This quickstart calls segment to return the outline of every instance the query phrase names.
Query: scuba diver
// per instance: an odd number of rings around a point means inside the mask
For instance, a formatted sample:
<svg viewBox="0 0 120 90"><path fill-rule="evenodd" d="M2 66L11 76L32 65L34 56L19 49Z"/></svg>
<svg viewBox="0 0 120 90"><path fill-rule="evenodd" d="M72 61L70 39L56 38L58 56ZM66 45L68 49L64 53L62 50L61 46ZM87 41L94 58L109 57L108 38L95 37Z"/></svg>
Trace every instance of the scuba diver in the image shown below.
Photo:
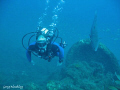
<svg viewBox="0 0 120 90"><path fill-rule="evenodd" d="M62 43L62 38L58 37L58 31L56 27L54 31L53 29L51 30L46 29L48 28L44 28L38 27L38 28L37 32L32 32L25 35L24 36L22 40L22 44L23 46L26 50L26 55L29 62L31 62L34 66L34 62L35 61L31 60L31 53L32 53L36 56L43 59L48 60L48 62L50 62L52 58L56 57L55 56L59 57L59 61L58 65L62 65L63 60L64 56L64 48L65 48L67 44L64 42ZM35 33L30 37L28 44L28 48L25 48L24 43L23 45L23 40L26 35L31 34L31 33ZM36 34L36 41L30 44L29 45L30 39L34 36L35 36ZM54 41L58 38L59 38L61 39L61 43L59 44ZM55 36L55 34L57 31L57 36Z"/></svg>

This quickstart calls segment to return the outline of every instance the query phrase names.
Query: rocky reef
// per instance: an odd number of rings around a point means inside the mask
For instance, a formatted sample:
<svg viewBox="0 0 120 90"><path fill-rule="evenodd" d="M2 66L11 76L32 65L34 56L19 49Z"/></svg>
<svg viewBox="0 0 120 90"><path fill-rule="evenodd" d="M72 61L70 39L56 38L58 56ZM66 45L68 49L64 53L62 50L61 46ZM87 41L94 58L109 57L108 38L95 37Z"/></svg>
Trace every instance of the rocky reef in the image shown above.
<svg viewBox="0 0 120 90"><path fill-rule="evenodd" d="M108 86L112 84L113 76L113 74L111 73L107 73L105 76L104 71L105 69L102 64L95 62L88 63L85 61L80 61L82 62L70 64L69 66L62 71L60 75L63 75L61 76L63 77L58 80L53 80L47 83L47 90L107 90Z"/></svg>
<svg viewBox="0 0 120 90"><path fill-rule="evenodd" d="M101 43L99 44L98 49L97 51L92 50L90 43L90 40L88 39L84 39L86 40L81 40L76 43L72 46L68 52L66 59L66 64L67 66L72 63L76 62L76 63L80 61L93 62L93 61L97 62L102 63L102 64L105 68L105 71L106 73L109 72L115 73L116 72L120 74L120 69L118 61L115 56L106 46Z"/></svg>
<svg viewBox="0 0 120 90"><path fill-rule="evenodd" d="M93 50L92 49L90 45L90 40L80 40L72 46L68 52L66 59L66 68L65 68L60 71L62 72L57 75L59 76L55 75L57 76L55 77L60 77L59 79L52 79L55 78L54 74L53 77L53 78L49 80L46 87L47 87L47 90L114 90L111 86L115 87L114 86L115 80L115 72L120 73L120 68L118 62L118 61L114 55L105 45L101 44L100 43L97 52Z"/></svg>

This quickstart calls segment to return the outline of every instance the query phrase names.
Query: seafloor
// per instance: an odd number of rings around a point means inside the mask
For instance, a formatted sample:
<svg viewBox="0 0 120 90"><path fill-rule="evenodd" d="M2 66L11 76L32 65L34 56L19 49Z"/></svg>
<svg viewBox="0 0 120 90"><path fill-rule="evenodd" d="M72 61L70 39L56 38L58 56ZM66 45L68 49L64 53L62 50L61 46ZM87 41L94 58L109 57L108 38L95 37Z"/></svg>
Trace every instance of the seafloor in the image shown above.
<svg viewBox="0 0 120 90"><path fill-rule="evenodd" d="M25 83L29 78L29 77L27 78L27 76L25 72L22 72L21 75L17 75L17 74L13 77L15 82L19 83L19 84L24 86L24 88L21 87L21 89L26 90L119 90L120 88L120 82L119 78L120 72L120 67L118 63L118 61L115 56L105 45L101 44L100 43L98 49L96 52L91 48L90 44L90 40L80 40L71 47L66 57L66 66L63 68L62 68L60 72L57 71L50 75L48 79L42 83L37 83L31 82ZM0 74L0 78L1 82L0 85L4 86L5 89L7 89L3 84L9 85L10 82L8 78L3 76L5 75L4 74ZM4 87L0 87L0 90L4 89L2 88ZM7 79L6 82L5 81L4 83L5 79ZM24 78L25 76L26 78ZM32 79L34 79L33 77ZM20 87L19 85L18 87ZM9 78L9 75L8 76Z"/></svg>

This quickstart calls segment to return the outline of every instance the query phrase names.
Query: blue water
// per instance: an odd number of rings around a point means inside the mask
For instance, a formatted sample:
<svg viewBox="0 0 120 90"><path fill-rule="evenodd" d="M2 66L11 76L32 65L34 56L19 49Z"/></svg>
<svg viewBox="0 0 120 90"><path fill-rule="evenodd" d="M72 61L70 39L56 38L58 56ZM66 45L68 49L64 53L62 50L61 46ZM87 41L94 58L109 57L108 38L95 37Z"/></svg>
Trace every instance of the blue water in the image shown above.
<svg viewBox="0 0 120 90"><path fill-rule="evenodd" d="M26 50L22 47L21 40L24 34L37 30L38 23L40 16L44 13L46 5L46 1L44 0L0 0L0 59L0 74L1 72L0 79L2 76L3 80L0 84L1 85L11 85L15 84L15 85L32 81L35 82L39 83L39 82L43 83L49 74L50 74L61 67L57 67L57 64L58 58L53 59L50 63L44 60L40 60L40 59L34 56L32 56L32 58L35 62L35 66L33 66L27 61L26 54ZM73 44L79 40L89 38L89 35L92 24L94 17L95 11L97 11L97 15L98 17L97 22L97 26L99 34L100 42L107 46L114 54L118 59L119 61L120 59L120 1L118 0L74 0L76 1L70 0L65 0L62 11L57 13L58 15L57 23L57 27L59 31L59 35L68 43L68 45L65 49L65 55ZM49 7L47 11L47 15L44 21L44 26L48 27L48 26L52 21L53 11L57 4L58 4L59 0L50 0L49 5ZM26 40L25 39L25 43L27 46L27 42L28 36ZM22 77L22 73L24 75L23 78L19 77L20 74ZM24 78L27 76L29 78ZM21 78L20 80L18 79Z"/></svg>

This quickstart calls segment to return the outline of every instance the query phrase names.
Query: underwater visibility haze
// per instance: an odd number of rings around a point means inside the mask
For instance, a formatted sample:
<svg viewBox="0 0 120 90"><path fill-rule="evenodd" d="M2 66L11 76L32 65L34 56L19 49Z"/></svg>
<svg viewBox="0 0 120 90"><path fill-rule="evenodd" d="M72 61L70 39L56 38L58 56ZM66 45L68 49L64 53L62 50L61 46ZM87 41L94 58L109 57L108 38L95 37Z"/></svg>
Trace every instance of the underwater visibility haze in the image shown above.
<svg viewBox="0 0 120 90"><path fill-rule="evenodd" d="M74 0L76 1L70 0L0 0L0 90L5 89L13 89L17 90L21 89L26 90L111 90L120 89L120 72L116 72L119 71L120 59L120 0ZM35 63L35 66L28 62L26 55L26 51L22 45L22 39L25 34L32 32L36 32L38 26L41 26L47 28L50 26L53 28L56 27L59 32L59 37L62 37L63 41L66 41L67 45L64 50L65 54L64 61L62 66L57 66L58 57L53 58L51 62L46 61L48 60L41 59L33 55L31 56ZM94 51L93 49L89 49L90 40L96 42L97 39L97 49ZM27 48L30 35L25 37L24 42L25 47ZM94 25L95 12L97 12L96 16L97 19ZM29 43L31 43L36 40L34 36ZM82 45L89 46L81 50ZM94 32L92 35L92 29L97 36L94 36ZM60 39L57 39L56 42L60 43ZM104 55L108 55L107 59ZM81 53L82 57L79 57ZM113 65L111 64L113 59ZM96 58L97 55L99 59ZM103 63L102 58L104 61ZM96 61L99 60L99 62Z"/></svg>

